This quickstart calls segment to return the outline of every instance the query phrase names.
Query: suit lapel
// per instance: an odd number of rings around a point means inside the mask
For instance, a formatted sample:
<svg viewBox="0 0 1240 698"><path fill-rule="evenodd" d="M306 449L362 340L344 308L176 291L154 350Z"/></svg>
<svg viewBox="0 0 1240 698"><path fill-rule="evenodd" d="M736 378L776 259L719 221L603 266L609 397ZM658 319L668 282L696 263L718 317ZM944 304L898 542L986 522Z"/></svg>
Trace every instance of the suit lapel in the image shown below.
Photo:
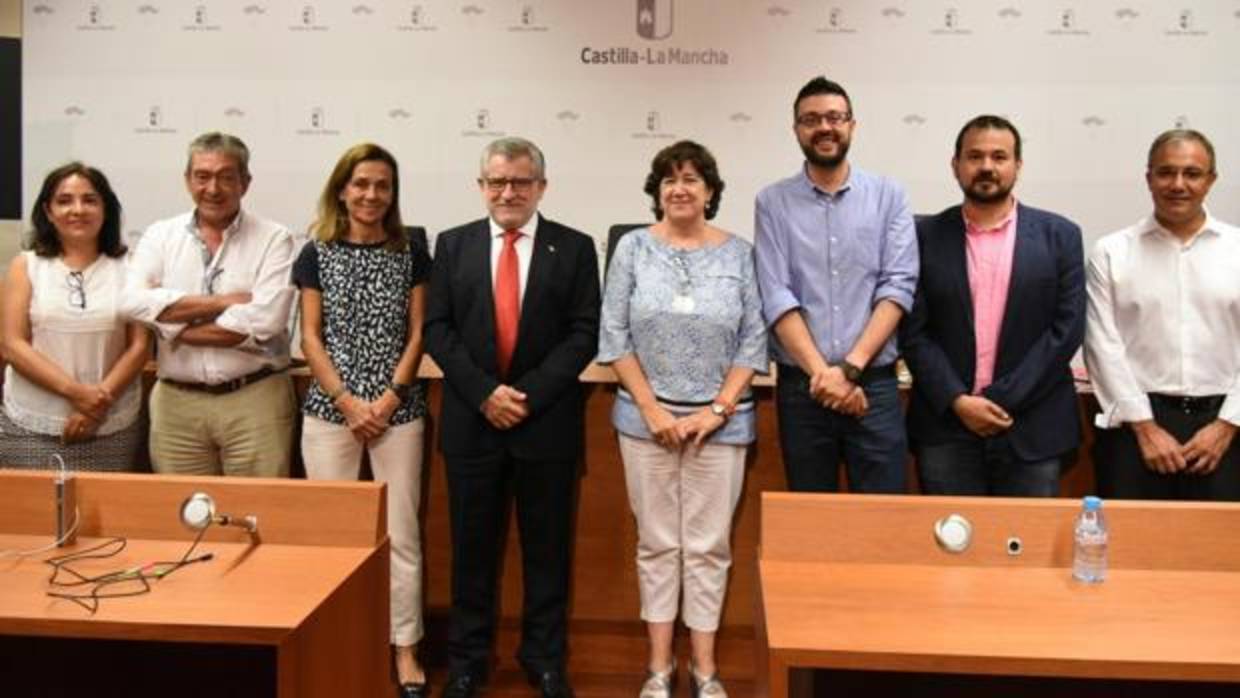
<svg viewBox="0 0 1240 698"><path fill-rule="evenodd" d="M479 292L478 332L485 348L484 365L493 367L497 364L495 336L495 318L492 271L490 260L491 249L490 228L488 220L484 219L470 231L465 247L462 251L461 270L461 278L482 287Z"/></svg>
<svg viewBox="0 0 1240 698"><path fill-rule="evenodd" d="M954 213L955 220L947 232L950 237L942 247L946 256L947 269L955 281L960 308L960 317L964 318L966 332L971 339L970 344L975 346L974 325L974 313L969 280L967 260L967 242L962 209L957 207Z"/></svg>
<svg viewBox="0 0 1240 698"><path fill-rule="evenodd" d="M1001 361L1005 356L1005 340L1011 336L1014 323L1018 322L1020 296L1026 292L1027 280L1036 242L1032 237L1035 233L1034 224L1027 210L1017 204L1017 227L1008 292L1004 308L1004 315L1000 330L996 352L996 376L998 374ZM1041 302L1041 298L1034 301Z"/></svg>
<svg viewBox="0 0 1240 698"><path fill-rule="evenodd" d="M518 353L523 342L522 338L527 336L531 329L532 320L545 292L559 252L559 233L547 219L542 218L535 236L526 285L521 304L521 316L518 331Z"/></svg>

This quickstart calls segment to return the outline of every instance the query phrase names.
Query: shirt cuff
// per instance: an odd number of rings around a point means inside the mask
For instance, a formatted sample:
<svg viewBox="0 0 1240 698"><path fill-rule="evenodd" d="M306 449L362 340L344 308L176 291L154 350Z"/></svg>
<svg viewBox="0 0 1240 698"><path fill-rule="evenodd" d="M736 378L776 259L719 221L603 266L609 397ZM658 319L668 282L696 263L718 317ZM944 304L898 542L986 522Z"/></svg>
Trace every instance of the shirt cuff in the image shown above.
<svg viewBox="0 0 1240 698"><path fill-rule="evenodd" d="M1218 419L1229 422L1234 425L1240 426L1240 393L1231 393L1226 396L1218 414Z"/></svg>
<svg viewBox="0 0 1240 698"><path fill-rule="evenodd" d="M599 364L610 364L628 354L635 354L635 351L630 341L616 342L605 341L600 344L598 353L593 361Z"/></svg>
<svg viewBox="0 0 1240 698"><path fill-rule="evenodd" d="M163 323L157 322L151 326L161 340L168 341L172 341L189 325L186 323Z"/></svg>
<svg viewBox="0 0 1240 698"><path fill-rule="evenodd" d="M913 301L913 297L911 293L897 289L880 289L876 293L873 305L876 306L880 302L884 300L890 300L902 308L905 314L911 312Z"/></svg>
<svg viewBox="0 0 1240 698"><path fill-rule="evenodd" d="M772 293L769 298L763 297L763 318L766 322L766 326L769 330L788 312L802 306L792 293L786 289L781 289Z"/></svg>
<svg viewBox="0 0 1240 698"><path fill-rule="evenodd" d="M1095 419L1095 425L1100 428L1117 428L1128 422L1135 422L1153 420L1153 415L1149 400L1145 394L1137 396L1119 399L1099 413Z"/></svg>

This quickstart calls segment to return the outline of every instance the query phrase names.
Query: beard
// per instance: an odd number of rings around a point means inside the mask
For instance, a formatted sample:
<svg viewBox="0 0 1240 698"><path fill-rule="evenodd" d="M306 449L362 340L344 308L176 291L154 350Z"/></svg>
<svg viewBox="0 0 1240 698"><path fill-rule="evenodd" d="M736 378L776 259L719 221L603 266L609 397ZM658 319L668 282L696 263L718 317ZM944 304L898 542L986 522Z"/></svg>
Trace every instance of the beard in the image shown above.
<svg viewBox="0 0 1240 698"><path fill-rule="evenodd" d="M965 198L976 204L992 204L1004 201L1010 196L1014 183L1004 186L997 177L979 177L974 178L970 185L961 187ZM983 189L980 185L993 182L994 188L989 190Z"/></svg>
<svg viewBox="0 0 1240 698"><path fill-rule="evenodd" d="M821 135L814 138L807 144L802 144L801 148L807 161L816 166L828 169L834 169L845 161L850 145L849 140L827 135ZM818 153L814 147L816 142L822 139L834 140L837 144L839 150L835 155L825 156Z"/></svg>

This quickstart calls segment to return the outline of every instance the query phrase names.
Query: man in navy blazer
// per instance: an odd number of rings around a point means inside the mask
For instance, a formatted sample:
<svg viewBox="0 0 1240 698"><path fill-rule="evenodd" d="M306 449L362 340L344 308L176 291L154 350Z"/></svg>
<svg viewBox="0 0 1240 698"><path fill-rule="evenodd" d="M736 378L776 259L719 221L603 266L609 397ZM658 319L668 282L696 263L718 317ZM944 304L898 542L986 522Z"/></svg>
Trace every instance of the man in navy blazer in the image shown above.
<svg viewBox="0 0 1240 698"><path fill-rule="evenodd" d="M522 636L517 657L542 696L572 696L564 671L571 534L576 468L582 450L584 399L578 376L596 354L600 303L597 256L590 237L540 216L536 210L546 186L543 154L531 141L505 137L490 144L483 152L478 183L489 217L441 233L437 239L424 332L427 349L444 372L444 385L439 425L447 472L453 556L448 698L469 698L486 678L495 631L497 576L509 499L515 499L522 551L524 598Z"/></svg>
<svg viewBox="0 0 1240 698"><path fill-rule="evenodd" d="M923 490L930 494L1028 496L1057 496L1061 460L1080 444L1080 423L1070 361L1083 341L1085 298L1081 231L1077 225L1059 215L1019 204L1011 194L1021 166L1021 139L1015 126L1001 116L981 115L966 123L957 138L951 166L964 194L964 203L917 222L921 273L912 310L900 327L900 346L914 380L908 415L908 429Z"/></svg>

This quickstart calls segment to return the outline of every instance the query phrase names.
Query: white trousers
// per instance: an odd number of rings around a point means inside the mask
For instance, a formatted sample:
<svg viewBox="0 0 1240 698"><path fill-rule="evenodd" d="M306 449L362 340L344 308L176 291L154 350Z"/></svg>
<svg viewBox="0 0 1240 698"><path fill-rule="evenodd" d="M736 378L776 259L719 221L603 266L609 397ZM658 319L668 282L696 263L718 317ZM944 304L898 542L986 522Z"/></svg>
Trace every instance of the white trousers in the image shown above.
<svg viewBox="0 0 1240 698"><path fill-rule="evenodd" d="M668 450L653 441L618 435L630 504L636 519L638 531L637 564L643 621L652 622L674 622L683 590L682 618L687 628L710 633L718 629L731 563L730 537L733 515L743 487L746 446L708 444L699 449L690 444L679 450Z"/></svg>
<svg viewBox="0 0 1240 698"><path fill-rule="evenodd" d="M422 606L422 558L418 511L424 450L424 419L418 419L405 424L391 427L379 438L366 445L374 478L387 484L387 521L391 552L390 583L391 643L400 647L416 644L423 635ZM307 477L320 480L356 480L359 476L363 445L356 440L348 428L307 415L304 419L301 446Z"/></svg>

